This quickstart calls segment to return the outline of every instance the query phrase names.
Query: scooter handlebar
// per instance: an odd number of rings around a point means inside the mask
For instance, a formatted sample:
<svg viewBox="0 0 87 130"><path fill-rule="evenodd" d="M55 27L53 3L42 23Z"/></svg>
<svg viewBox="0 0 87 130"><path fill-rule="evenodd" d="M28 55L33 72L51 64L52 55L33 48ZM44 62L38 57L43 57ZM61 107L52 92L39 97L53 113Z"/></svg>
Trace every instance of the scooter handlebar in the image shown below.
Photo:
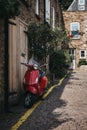
<svg viewBox="0 0 87 130"><path fill-rule="evenodd" d="M33 67L35 65L31 65L27 63L21 63L21 64L26 66L29 67ZM39 65L38 69L47 65L49 64L45 64L40 66Z"/></svg>
<svg viewBox="0 0 87 130"><path fill-rule="evenodd" d="M23 65L28 66L28 64L26 63L20 63Z"/></svg>
<svg viewBox="0 0 87 130"><path fill-rule="evenodd" d="M41 65L40 67L43 67L49 64L43 64L45 65Z"/></svg>

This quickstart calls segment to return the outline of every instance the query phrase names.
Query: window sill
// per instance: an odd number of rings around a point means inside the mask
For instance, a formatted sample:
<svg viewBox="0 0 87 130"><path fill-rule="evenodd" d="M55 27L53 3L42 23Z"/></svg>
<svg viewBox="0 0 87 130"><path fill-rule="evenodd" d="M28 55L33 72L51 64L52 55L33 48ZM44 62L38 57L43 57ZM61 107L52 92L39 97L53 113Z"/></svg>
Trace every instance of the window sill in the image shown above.
<svg viewBox="0 0 87 130"><path fill-rule="evenodd" d="M86 59L86 57L80 57L80 59Z"/></svg>
<svg viewBox="0 0 87 130"><path fill-rule="evenodd" d="M76 37L73 37L70 39L75 40L80 40L80 36Z"/></svg>

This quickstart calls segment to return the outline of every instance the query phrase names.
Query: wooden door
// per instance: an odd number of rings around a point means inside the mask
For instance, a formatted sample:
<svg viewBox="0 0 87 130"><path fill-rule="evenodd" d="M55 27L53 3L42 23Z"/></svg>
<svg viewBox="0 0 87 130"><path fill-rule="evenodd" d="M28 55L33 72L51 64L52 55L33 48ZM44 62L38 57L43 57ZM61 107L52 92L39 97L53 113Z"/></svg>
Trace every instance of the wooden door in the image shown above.
<svg viewBox="0 0 87 130"><path fill-rule="evenodd" d="M17 29L16 20L15 22L14 20L15 24L11 24L13 23L9 24L9 91L12 92L16 92L17 90L18 83L17 78Z"/></svg>
<svg viewBox="0 0 87 130"><path fill-rule="evenodd" d="M25 72L27 68L27 67L21 64L22 63L27 63L28 61L28 40L26 32L27 28L27 27L21 20L19 23L19 33L20 47L20 76L21 90L23 87L23 81Z"/></svg>
<svg viewBox="0 0 87 130"><path fill-rule="evenodd" d="M28 41L27 34L25 32L27 29L27 25L20 20L21 19L17 19L13 22L15 22L15 24L9 24L9 92L19 92L17 91L22 90L23 79L25 71L26 71L26 67L22 65L21 66L21 62L23 62L27 63L28 53Z"/></svg>

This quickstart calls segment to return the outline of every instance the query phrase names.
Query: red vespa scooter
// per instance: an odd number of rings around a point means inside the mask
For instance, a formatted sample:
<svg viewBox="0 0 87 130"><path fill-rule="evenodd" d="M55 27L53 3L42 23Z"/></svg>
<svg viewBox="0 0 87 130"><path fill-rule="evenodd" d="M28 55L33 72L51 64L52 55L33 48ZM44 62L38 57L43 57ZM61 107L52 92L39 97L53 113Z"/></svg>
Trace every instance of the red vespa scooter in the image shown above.
<svg viewBox="0 0 87 130"><path fill-rule="evenodd" d="M43 95L44 91L47 86L47 81L48 83L47 77L46 77L44 72L40 69L39 69L37 64L27 64L28 68L25 74L24 79L23 85L24 87L25 93L24 102L24 106L28 108L32 106L35 100L39 97Z"/></svg>

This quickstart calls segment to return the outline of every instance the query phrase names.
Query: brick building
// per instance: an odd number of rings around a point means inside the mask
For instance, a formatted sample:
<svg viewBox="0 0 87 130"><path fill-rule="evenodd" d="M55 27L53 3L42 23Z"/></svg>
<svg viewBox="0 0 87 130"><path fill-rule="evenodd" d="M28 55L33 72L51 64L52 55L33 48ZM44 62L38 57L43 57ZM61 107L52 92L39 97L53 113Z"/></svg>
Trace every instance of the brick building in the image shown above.
<svg viewBox="0 0 87 130"><path fill-rule="evenodd" d="M26 69L22 64L21 66L21 62L27 62L28 60L28 43L29 43L27 35L27 31L29 23L34 22L38 23L38 24L43 22L46 21L54 28L57 26L61 26L62 18L61 12L59 7L58 5L58 1L56 0L19 0L21 7L20 15L19 16L14 18L15 19L9 19L9 20L6 27L5 26L6 22L2 19L3 20L0 20L0 57L0 106L2 106L2 108L0 107L1 109L4 108L4 104L5 104L5 108L8 107L8 101L10 92L11 93L17 94L17 95L23 90L22 85L24 74ZM7 32L7 36L6 34Z"/></svg>
<svg viewBox="0 0 87 130"><path fill-rule="evenodd" d="M2 19L0 22L0 111L2 109L4 104L3 105L4 96L3 98L4 92L4 90L3 90L5 82L4 73L4 52L5 50L4 45L4 41L3 40L5 36L4 35L4 24Z"/></svg>
<svg viewBox="0 0 87 130"><path fill-rule="evenodd" d="M71 37L71 42L69 46L70 48L70 53L73 57L73 69L77 68L79 60L82 59L86 59L87 61L87 0L73 0L72 4L70 6L67 11L63 12L64 19L65 25L65 27Z"/></svg>

